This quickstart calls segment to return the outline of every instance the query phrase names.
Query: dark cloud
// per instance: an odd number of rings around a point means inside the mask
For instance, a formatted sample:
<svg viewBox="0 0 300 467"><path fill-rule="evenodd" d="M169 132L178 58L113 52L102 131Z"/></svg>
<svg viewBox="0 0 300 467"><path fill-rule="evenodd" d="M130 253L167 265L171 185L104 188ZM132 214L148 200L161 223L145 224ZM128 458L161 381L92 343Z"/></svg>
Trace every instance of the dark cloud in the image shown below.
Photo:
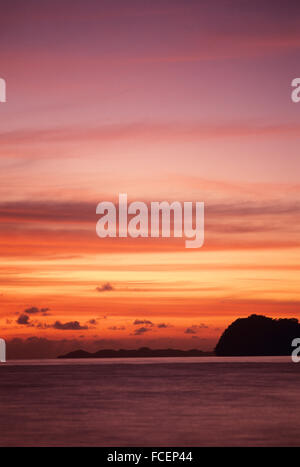
<svg viewBox="0 0 300 467"><path fill-rule="evenodd" d="M21 314L20 315L17 320L16 319L17 324L24 325L31 325L29 316L26 314L23 313Z"/></svg>
<svg viewBox="0 0 300 467"><path fill-rule="evenodd" d="M31 307L24 310L24 313L31 314L46 314L49 310L49 308L41 308L35 307Z"/></svg>
<svg viewBox="0 0 300 467"><path fill-rule="evenodd" d="M42 323L31 322L30 319L29 315L40 314L44 316L48 316L49 315L48 310L49 312L49 308L48 308L28 307L30 308L25 309L19 316L16 322L21 325L26 325L35 326L40 328L42 327L46 327L48 326L42 324Z"/></svg>
<svg viewBox="0 0 300 467"><path fill-rule="evenodd" d="M156 326L157 328L162 329L167 328L172 326L169 324L164 323L160 323L156 324L149 320L143 319L136 319L133 323L133 325L143 325L143 327L147 327L147 328Z"/></svg>
<svg viewBox="0 0 300 467"><path fill-rule="evenodd" d="M56 321L51 327L58 330L71 330L75 331L80 330L84 330L88 329L88 326L83 326L77 321L72 321L64 323L59 322L61 321Z"/></svg>
<svg viewBox="0 0 300 467"><path fill-rule="evenodd" d="M48 308L40 308L33 307L26 310L26 312L20 314L20 315L16 321L16 323L22 325L35 327L39 329L47 329L51 328L60 330L61 331L78 331L82 330L89 329L89 326L80 324L79 321L70 321L66 323L62 323L56 320L54 324L43 323L39 321L30 321L30 317L27 313L35 314L43 312L42 313L44 317L47 312ZM87 323L93 325L97 324L96 320L92 319Z"/></svg>
<svg viewBox="0 0 300 467"><path fill-rule="evenodd" d="M192 327L187 328L184 332L184 333L189 334L196 334L197 332L197 330Z"/></svg>
<svg viewBox="0 0 300 467"><path fill-rule="evenodd" d="M148 320L143 320L137 319L132 323L135 325L139 325L154 326L154 323Z"/></svg>
<svg viewBox="0 0 300 467"><path fill-rule="evenodd" d="M111 326L113 327L109 327L108 329L114 331L123 330L127 329L123 326L118 326L120 327L116 326Z"/></svg>
<svg viewBox="0 0 300 467"><path fill-rule="evenodd" d="M157 323L157 328L168 328L172 326L169 324L163 323L159 323L158 325Z"/></svg>
<svg viewBox="0 0 300 467"><path fill-rule="evenodd" d="M93 325L97 325L97 320L95 319L90 319L88 322L88 324Z"/></svg>
<svg viewBox="0 0 300 467"><path fill-rule="evenodd" d="M201 329L206 329L209 327L203 323L199 324L201 325L193 325L185 329L184 333L189 334L195 334Z"/></svg>
<svg viewBox="0 0 300 467"><path fill-rule="evenodd" d="M150 329L145 327L140 327L142 328L139 328L134 331L134 335L141 335L145 333L150 331Z"/></svg>
<svg viewBox="0 0 300 467"><path fill-rule="evenodd" d="M96 289L98 292L102 292L113 291L114 289L114 287L108 282L104 284L100 287L96 287Z"/></svg>

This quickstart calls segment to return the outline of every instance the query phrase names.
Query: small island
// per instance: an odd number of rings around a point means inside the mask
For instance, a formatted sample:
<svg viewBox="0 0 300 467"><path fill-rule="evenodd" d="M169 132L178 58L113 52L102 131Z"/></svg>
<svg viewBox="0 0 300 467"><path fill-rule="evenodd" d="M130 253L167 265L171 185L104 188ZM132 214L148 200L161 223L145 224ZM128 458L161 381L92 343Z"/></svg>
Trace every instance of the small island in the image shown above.
<svg viewBox="0 0 300 467"><path fill-rule="evenodd" d="M94 353L90 353L86 351L82 350L77 350L69 353L65 355L58 356L57 358L71 359L84 358L136 358L171 357L198 357L203 356L212 355L213 353L204 352L200 350L194 349L183 351L185 350L171 349L151 349L146 347L142 347L142 348L130 350L124 349L115 350L113 349L106 349L100 350Z"/></svg>

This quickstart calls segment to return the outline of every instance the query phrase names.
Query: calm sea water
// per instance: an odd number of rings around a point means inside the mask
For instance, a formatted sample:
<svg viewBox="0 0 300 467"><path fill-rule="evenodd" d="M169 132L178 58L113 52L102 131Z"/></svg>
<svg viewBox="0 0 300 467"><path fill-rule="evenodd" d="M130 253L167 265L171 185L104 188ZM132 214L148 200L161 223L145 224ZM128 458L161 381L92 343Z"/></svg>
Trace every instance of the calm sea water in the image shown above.
<svg viewBox="0 0 300 467"><path fill-rule="evenodd" d="M288 357L258 358L208 358L93 360L74 360L22 361L0 364L0 446L207 446L248 446L300 446L300 364L294 364Z"/></svg>

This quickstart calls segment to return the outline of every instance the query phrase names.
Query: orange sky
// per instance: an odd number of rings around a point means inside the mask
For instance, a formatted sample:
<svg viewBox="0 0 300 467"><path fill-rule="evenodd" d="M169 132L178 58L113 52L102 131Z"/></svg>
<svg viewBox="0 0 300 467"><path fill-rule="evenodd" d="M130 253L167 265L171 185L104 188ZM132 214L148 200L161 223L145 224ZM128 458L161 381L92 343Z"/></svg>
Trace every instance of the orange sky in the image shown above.
<svg viewBox="0 0 300 467"><path fill-rule="evenodd" d="M237 1L202 3L165 0L144 6L141 2L77 1L70 12L66 2L49 1L44 2L11 0L0 16L0 76L7 81L7 103L0 105L0 256L0 337L23 339L26 357L26 339L33 337L87 348L148 346L212 349L223 330L233 319L255 313L276 317L299 317L299 282L300 256L299 217L300 197L299 164L300 105L292 103L290 83L299 73L300 34L295 15L287 14L281 3L271 1L242 3ZM205 246L198 250L185 250L183 239L99 239L96 235L96 207L99 201L116 201L119 193L128 193L129 201L205 201Z"/></svg>

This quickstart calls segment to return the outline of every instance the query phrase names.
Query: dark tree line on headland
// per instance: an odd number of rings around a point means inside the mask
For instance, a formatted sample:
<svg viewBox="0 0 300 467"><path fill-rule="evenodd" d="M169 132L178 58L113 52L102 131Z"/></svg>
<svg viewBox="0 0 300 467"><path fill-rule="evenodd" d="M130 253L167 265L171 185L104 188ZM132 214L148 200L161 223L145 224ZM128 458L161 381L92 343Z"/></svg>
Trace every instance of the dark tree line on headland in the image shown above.
<svg viewBox="0 0 300 467"><path fill-rule="evenodd" d="M273 319L268 317L257 315L252 315L247 318L239 318L229 325L222 335L215 349L216 356L260 356L291 355L293 348L291 345L293 339L300 336L300 325L297 319L293 318L289 319Z"/></svg>

